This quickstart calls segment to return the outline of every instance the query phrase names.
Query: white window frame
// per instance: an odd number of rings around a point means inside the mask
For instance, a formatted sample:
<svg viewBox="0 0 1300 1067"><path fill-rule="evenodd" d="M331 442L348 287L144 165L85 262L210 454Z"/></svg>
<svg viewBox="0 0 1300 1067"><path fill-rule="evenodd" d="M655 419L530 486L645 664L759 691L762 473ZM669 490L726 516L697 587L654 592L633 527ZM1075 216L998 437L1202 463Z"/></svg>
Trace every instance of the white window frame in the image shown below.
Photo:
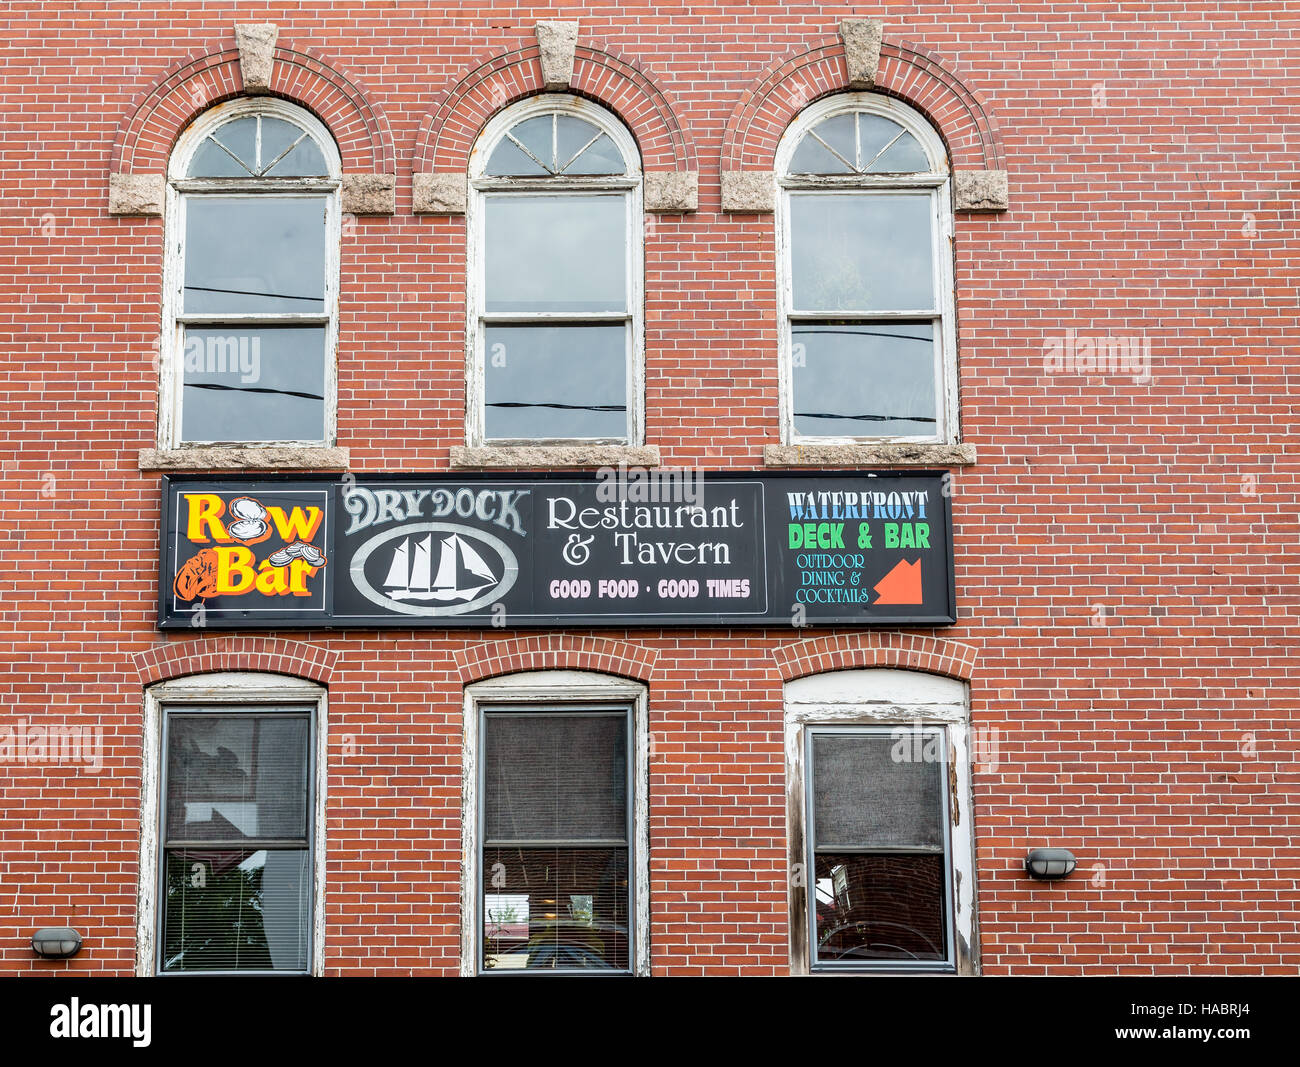
<svg viewBox="0 0 1300 1067"><path fill-rule="evenodd" d="M778 342L781 435L783 444L956 443L960 440L957 365L957 328L954 289L953 218L948 157L941 137L921 115L895 98L869 93L846 93L824 98L805 109L784 133L775 158L778 189L775 226L777 244ZM792 289L790 195L809 192L838 193L853 191L886 193L890 190L912 192L929 191L936 308L894 311L868 316L872 319L936 319L935 364L936 429L931 435L899 435L877 434L809 436L796 433L794 417L792 345L791 341ZM929 172L891 175L792 176L788 172L792 158L805 133L820 122L840 113L874 113L898 123L916 138L932 162ZM803 317L832 318L843 317L832 311Z"/></svg>
<svg viewBox="0 0 1300 1067"><path fill-rule="evenodd" d="M165 213L165 245L161 333L159 339L159 397L158 448L163 449L330 447L336 442L337 380L336 355L338 320L341 219L341 162L336 144L326 127L308 111L273 96L235 99L206 112L183 132L170 157ZM293 196L325 197L325 305L321 313L182 314L185 258L185 206L190 196L217 195L228 197ZM313 440L213 441L182 441L184 328L207 321L228 325L304 324L324 326L324 437ZM328 178L186 178L190 162L208 134L228 121L257 114L283 119L303 128L316 140L330 170Z"/></svg>
<svg viewBox="0 0 1300 1067"><path fill-rule="evenodd" d="M966 683L943 676L888 668L864 668L815 674L787 682L784 688L784 734L788 825L790 966L793 974L929 973L971 975L979 973L978 924L976 914L975 856L972 805L969 695ZM942 962L898 963L891 961L812 965L815 913L809 902L816 889L809 827L807 762L811 729L898 728L909 729L919 724L925 730L941 730L946 741L948 893L948 959Z"/></svg>
<svg viewBox="0 0 1300 1067"><path fill-rule="evenodd" d="M632 832L629 848L630 883L633 890L630 972L635 976L650 975L649 922L650 907L649 884L648 767L649 762L648 693L646 686L628 679L586 671L544 670L505 675L473 683L465 688L463 709L462 802L461 973L467 977L479 975L482 884L480 874L480 832L482 809L480 793L480 726L483 709L504 705L514 708L523 705L561 709L568 705L625 705L631 708L629 748L632 759Z"/></svg>
<svg viewBox="0 0 1300 1067"><path fill-rule="evenodd" d="M145 690L136 945L136 975L184 978L199 975L227 974L240 975L291 974L303 972L163 972L158 969L161 910L161 861L165 799L161 794L166 754L162 750L164 709L181 706L228 707L234 712L273 705L312 706L312 783L311 874L313 879L309 975L324 975L326 803L327 765L327 694L325 688L308 681L287 676L252 672L222 672L182 677L154 684Z"/></svg>
<svg viewBox="0 0 1300 1067"><path fill-rule="evenodd" d="M470 154L466 268L467 294L466 341L466 441L468 446L586 445L601 444L636 446L644 443L644 220L641 156L632 134L613 114L588 100L567 94L549 93L529 98L503 110L487 123ZM566 192L615 192L624 194L626 213L625 249L626 253L627 313L565 313L485 314L485 200L493 194L546 195ZM613 322L629 321L626 373L628 436L624 438L486 438L486 373L485 330L488 317L494 323L588 322L606 318ZM628 165L623 176L525 177L486 177L483 173L496 145L509 129L529 118L557 110L592 123L610 137Z"/></svg>

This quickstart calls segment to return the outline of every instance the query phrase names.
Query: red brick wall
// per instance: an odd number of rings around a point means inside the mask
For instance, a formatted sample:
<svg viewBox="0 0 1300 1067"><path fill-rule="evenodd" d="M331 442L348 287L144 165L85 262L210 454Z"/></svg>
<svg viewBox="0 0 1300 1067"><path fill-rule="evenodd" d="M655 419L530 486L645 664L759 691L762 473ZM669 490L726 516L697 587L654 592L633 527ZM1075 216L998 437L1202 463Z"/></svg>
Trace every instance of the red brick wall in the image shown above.
<svg viewBox="0 0 1300 1067"><path fill-rule="evenodd" d="M975 726L1000 730L997 766L974 775L981 944L985 973L1293 972L1300 963L1295 716L1300 710L1297 638L1296 377L1294 120L1298 19L1271 5L828 5L476 4L450 16L427 4L9 4L0 63L0 167L5 195L0 240L0 721L100 725L106 733L105 770L0 762L0 972L127 973L134 964L143 684L182 670L242 667L328 677L332 733L357 745L330 755L326 959L329 973L455 973L458 968L461 690L467 678L545 664L621 669L650 684L652 957L656 974L781 974L788 966L780 680L824 666L899 664L969 677ZM109 169L156 170L192 110L238 90L232 23L271 20L296 58L281 84L336 124L347 170L398 171L398 214L356 219L343 236L338 435L358 472L442 471L463 435L464 219L410 214L411 163L456 169L455 116L479 115L466 79L494 57L532 48L537 18L580 19L580 67L626 108L633 132L663 166L700 168L700 212L655 220L646 237L646 433L669 465L754 469L778 437L773 217L719 215L719 166L760 164L791 105L762 87L778 65L830 44L842 14L885 18L882 84L935 115L958 163L1010 170L1011 211L956 217L961 422L980 462L955 474L957 626L918 635L694 630L537 634L403 632L225 636L158 633L155 626L159 477L137 470L137 451L154 445L163 222L106 215ZM1045 347L1067 332L1150 338L1153 376L1046 373ZM87 947L71 964L37 964L25 942L34 928L59 922L81 928ZM1064 884L1030 884L1019 870L1029 846L1071 847L1081 870ZM833 57L809 74L816 93L833 88ZM498 80L527 92L528 75L515 65Z"/></svg>

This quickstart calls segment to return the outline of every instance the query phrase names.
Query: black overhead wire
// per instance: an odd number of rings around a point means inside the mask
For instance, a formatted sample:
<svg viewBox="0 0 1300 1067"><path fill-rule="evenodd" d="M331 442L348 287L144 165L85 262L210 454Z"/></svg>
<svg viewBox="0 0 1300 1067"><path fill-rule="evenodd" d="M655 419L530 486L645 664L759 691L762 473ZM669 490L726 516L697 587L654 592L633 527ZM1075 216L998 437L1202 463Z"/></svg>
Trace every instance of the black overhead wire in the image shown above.
<svg viewBox="0 0 1300 1067"><path fill-rule="evenodd" d="M261 297L291 300L320 302L324 302L324 297L304 296L291 295L287 294L199 286L185 285L185 291L194 291L243 295L249 295Z"/></svg>
<svg viewBox="0 0 1300 1067"><path fill-rule="evenodd" d="M185 382L185 388L192 388L225 391L236 391L282 395L317 400L324 400L323 396L306 392L250 386L238 386L213 383L207 383Z"/></svg>
<svg viewBox="0 0 1300 1067"><path fill-rule="evenodd" d="M572 404L553 402L487 402L486 407L509 408L533 408L540 407L567 410L607 411L626 411L626 405L594 405Z"/></svg>

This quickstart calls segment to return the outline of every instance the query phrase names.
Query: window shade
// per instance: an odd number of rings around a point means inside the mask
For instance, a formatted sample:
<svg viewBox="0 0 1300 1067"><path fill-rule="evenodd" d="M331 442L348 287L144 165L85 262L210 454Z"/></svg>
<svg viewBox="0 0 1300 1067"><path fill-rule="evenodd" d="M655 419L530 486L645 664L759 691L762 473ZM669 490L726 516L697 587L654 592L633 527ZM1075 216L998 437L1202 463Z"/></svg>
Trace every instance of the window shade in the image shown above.
<svg viewBox="0 0 1300 1067"><path fill-rule="evenodd" d="M909 733L900 741L888 733L856 734L815 734L812 742L815 849L891 847L936 848L943 847L941 776L944 764L935 759L919 759L933 735L921 734L919 740ZM894 760L895 746L901 754L909 756L910 760Z"/></svg>
<svg viewBox="0 0 1300 1067"><path fill-rule="evenodd" d="M485 834L487 841L625 840L626 831L626 713L608 715L522 714L486 714L484 730Z"/></svg>
<svg viewBox="0 0 1300 1067"><path fill-rule="evenodd" d="M166 829L168 840L238 841L252 839L305 839L307 830L308 716L292 714L261 715L249 714L216 716L184 714L169 717L167 766Z"/></svg>

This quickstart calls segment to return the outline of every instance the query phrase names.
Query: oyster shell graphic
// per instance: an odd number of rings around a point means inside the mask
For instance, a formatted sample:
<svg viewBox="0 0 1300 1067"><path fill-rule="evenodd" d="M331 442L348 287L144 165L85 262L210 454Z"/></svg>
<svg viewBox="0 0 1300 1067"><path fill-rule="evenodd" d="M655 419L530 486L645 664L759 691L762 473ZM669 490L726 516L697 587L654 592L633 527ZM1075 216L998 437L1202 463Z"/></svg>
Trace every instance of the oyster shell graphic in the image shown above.
<svg viewBox="0 0 1300 1067"><path fill-rule="evenodd" d="M236 497L227 504L227 512L237 520L227 525L227 531L233 539L246 545L258 542L269 536L268 514L266 508L256 499L249 497Z"/></svg>
<svg viewBox="0 0 1300 1067"><path fill-rule="evenodd" d="M268 561L278 567L286 566L294 559L300 559L312 566L320 566L326 564L326 558L317 548L309 543L298 541L294 541L269 556Z"/></svg>

